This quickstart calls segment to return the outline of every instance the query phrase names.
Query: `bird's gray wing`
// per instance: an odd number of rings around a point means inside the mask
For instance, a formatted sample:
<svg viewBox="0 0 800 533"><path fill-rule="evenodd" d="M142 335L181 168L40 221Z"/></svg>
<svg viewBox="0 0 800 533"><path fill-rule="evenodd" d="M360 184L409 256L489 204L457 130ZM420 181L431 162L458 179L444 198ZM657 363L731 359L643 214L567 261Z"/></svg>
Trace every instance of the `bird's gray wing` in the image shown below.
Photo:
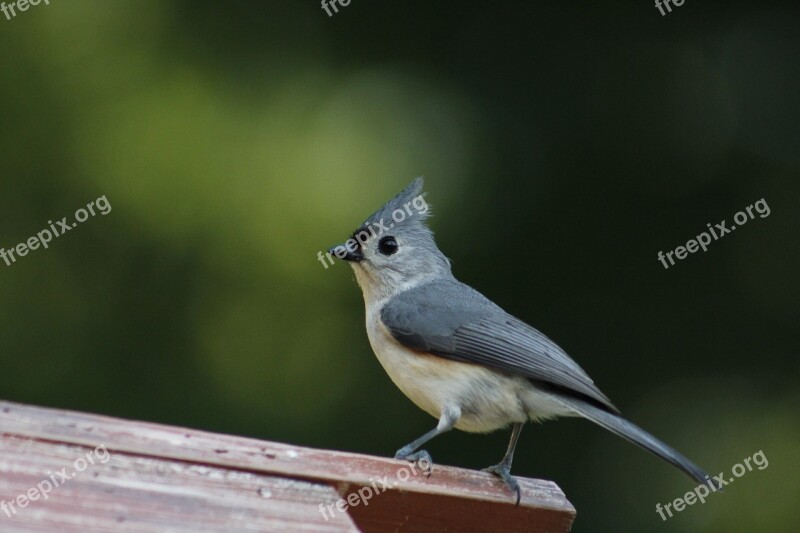
<svg viewBox="0 0 800 533"><path fill-rule="evenodd" d="M393 297L381 310L381 320L396 340L408 348L463 362L473 363L520 375L584 397L615 413L619 412L581 368L557 345L539 331L510 315L474 289L455 280L429 282Z"/></svg>

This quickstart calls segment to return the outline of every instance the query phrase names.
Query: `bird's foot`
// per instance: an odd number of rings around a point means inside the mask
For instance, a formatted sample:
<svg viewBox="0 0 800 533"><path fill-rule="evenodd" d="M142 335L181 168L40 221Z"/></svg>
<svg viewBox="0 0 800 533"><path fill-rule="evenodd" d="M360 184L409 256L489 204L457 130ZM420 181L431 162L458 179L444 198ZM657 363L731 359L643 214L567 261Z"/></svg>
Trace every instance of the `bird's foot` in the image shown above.
<svg viewBox="0 0 800 533"><path fill-rule="evenodd" d="M510 466L501 462L499 464L482 469L482 471L489 472L494 474L501 478L508 488L510 488L516 495L516 505L519 505L521 498L521 490L518 481L510 475Z"/></svg>
<svg viewBox="0 0 800 533"><path fill-rule="evenodd" d="M416 463L427 477L431 476L433 463L431 455L427 451L423 450L412 452L404 448L399 449L394 456L395 459L406 460L412 463Z"/></svg>

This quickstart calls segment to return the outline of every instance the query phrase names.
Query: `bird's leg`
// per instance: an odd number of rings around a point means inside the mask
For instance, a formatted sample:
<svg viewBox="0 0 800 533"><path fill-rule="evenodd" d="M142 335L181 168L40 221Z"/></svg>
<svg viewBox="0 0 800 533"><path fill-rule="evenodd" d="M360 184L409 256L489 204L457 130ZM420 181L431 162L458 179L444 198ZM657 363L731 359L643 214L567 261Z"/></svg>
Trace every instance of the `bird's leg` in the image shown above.
<svg viewBox="0 0 800 533"><path fill-rule="evenodd" d="M419 447L435 437L452 429L460 416L460 410L456 409L444 409L440 417L437 427L408 444L397 451L394 458L418 463L426 471L426 475L430 475L432 468L432 459L429 453L424 450L417 451Z"/></svg>
<svg viewBox="0 0 800 533"><path fill-rule="evenodd" d="M521 492L518 481L510 475L510 471L513 459L515 448L520 435L523 424L519 423L513 425L511 439L506 453L501 462L496 465L485 468L482 471L490 472L501 478L510 489L516 493L516 505L519 505L521 497Z"/></svg>

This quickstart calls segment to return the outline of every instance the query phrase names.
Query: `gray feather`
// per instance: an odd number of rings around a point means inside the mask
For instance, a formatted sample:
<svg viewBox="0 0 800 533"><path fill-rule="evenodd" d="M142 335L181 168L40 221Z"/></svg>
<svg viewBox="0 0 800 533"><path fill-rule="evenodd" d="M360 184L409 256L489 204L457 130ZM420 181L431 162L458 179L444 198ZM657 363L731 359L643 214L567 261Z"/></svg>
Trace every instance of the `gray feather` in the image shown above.
<svg viewBox="0 0 800 533"><path fill-rule="evenodd" d="M675 450L632 423L614 414L603 410L580 399L562 394L555 393L558 400L568 407L581 414L582 416L628 441L637 445L672 464L694 479L702 484L710 484L709 478L706 472Z"/></svg>
<svg viewBox="0 0 800 533"><path fill-rule="evenodd" d="M367 224L384 219L388 221L392 219L392 213L396 210L404 210L406 203L410 202L416 197L423 194L424 181L423 177L418 177L411 182L406 188L382 206L368 218L364 223ZM396 226L421 223L427 219L430 215L430 210L423 213L418 212L401 222L394 221Z"/></svg>
<svg viewBox="0 0 800 533"><path fill-rule="evenodd" d="M403 292L392 298L381 310L381 320L395 339L408 348L429 353L453 360L478 364L545 383L584 397L612 412L618 412L611 402L594 384L587 374L555 343L537 330L510 315L474 289L453 279L431 282Z"/></svg>

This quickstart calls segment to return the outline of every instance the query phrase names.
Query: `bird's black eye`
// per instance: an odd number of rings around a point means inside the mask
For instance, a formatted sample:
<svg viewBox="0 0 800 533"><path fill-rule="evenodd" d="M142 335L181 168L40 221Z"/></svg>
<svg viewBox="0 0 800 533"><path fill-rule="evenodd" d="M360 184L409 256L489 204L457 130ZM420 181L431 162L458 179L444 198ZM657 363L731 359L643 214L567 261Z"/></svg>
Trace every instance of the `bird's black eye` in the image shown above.
<svg viewBox="0 0 800 533"><path fill-rule="evenodd" d="M380 252L385 255L390 255L395 253L398 249L398 245L394 237L388 236L381 239L378 246Z"/></svg>

